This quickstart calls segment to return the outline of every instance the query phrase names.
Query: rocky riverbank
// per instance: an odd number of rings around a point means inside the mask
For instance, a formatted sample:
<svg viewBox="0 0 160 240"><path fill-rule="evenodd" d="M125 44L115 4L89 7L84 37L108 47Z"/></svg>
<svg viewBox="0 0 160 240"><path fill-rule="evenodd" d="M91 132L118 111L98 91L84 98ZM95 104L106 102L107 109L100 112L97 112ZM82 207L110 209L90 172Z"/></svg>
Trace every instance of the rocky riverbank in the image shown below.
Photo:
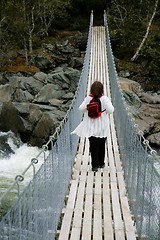
<svg viewBox="0 0 160 240"><path fill-rule="evenodd" d="M60 121L63 119L70 105L75 93L82 69L84 58L84 50L86 47L87 39L87 35L79 33L73 45L73 36L58 43L43 44L42 49L32 58L33 66L29 66L23 65L24 59L25 57L22 51L18 51L16 57L10 61L11 63L5 66L6 71L0 73L0 131L3 132L11 131L21 138L22 142L34 146L40 147L47 142L49 136L53 134Z"/></svg>
<svg viewBox="0 0 160 240"><path fill-rule="evenodd" d="M135 121L138 125L140 130L144 131L144 135L150 142L151 146L155 147L155 148L160 150L160 92L155 93L151 92L145 92L142 88L140 84L127 78L120 77L119 79L122 90L124 96L130 112L131 112L135 120Z"/></svg>

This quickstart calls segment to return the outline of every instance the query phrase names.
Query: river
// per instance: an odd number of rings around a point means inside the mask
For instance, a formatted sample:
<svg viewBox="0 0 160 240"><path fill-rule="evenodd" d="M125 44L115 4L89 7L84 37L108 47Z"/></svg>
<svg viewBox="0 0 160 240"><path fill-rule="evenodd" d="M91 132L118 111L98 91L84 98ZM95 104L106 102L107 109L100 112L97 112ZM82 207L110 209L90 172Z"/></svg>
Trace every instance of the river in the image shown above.
<svg viewBox="0 0 160 240"><path fill-rule="evenodd" d="M25 144L20 143L20 145L14 143L14 136L13 135L8 137L7 142L9 145L11 150L9 155L1 154L0 157L0 197L4 194L14 181L16 176L22 174L24 170L28 167L30 163L32 158L36 157L43 150L37 147L32 147ZM17 198L17 185L7 196L0 206L0 217L1 217ZM26 173L24 176L24 180L21 184L21 192L33 177L33 168L31 167ZM35 164L35 166L36 172L39 168L43 163L44 159L44 155L42 153L41 156L37 159L39 160L37 164ZM0 134L4 136L6 134L4 133L0 133Z"/></svg>

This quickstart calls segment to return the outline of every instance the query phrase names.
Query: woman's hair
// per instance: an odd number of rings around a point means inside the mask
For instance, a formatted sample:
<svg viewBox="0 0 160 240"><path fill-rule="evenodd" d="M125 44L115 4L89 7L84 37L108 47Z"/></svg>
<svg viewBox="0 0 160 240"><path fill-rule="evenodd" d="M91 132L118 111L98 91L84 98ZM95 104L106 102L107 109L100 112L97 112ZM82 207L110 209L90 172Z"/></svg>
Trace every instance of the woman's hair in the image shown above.
<svg viewBox="0 0 160 240"><path fill-rule="evenodd" d="M90 93L96 97L102 96L104 92L103 88L103 84L99 81L95 81L91 86Z"/></svg>

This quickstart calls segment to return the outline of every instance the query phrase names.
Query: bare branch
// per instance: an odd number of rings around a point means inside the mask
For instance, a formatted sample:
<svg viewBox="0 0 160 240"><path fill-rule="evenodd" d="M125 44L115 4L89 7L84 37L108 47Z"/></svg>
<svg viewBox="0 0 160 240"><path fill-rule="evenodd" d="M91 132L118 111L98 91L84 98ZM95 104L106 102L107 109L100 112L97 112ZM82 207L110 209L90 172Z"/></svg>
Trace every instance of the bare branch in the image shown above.
<svg viewBox="0 0 160 240"><path fill-rule="evenodd" d="M148 36L151 26L153 20L156 13L157 8L158 4L158 1L160 0L156 0L153 13L149 22L148 25L146 32L142 40L142 41L139 46L136 52L132 58L131 57L131 61L133 61L137 59L141 50L142 49L145 42Z"/></svg>
<svg viewBox="0 0 160 240"><path fill-rule="evenodd" d="M6 18L5 15L0 21L0 27Z"/></svg>

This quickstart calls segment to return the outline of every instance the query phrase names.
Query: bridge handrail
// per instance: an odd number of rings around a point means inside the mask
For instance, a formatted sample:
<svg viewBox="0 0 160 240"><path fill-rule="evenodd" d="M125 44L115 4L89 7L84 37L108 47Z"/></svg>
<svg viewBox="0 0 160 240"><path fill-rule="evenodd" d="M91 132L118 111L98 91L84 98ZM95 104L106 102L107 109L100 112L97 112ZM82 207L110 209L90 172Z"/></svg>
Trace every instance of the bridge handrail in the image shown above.
<svg viewBox="0 0 160 240"><path fill-rule="evenodd" d="M106 29L107 49L109 69L109 74L111 87L111 91L112 101L115 107L114 116L119 147L121 160L122 160L124 174L128 192L129 201L131 205L131 209L133 213L137 231L138 237L153 240L158 240L160 235L160 190L159 192L160 175L157 170L155 166L155 160L159 160L157 152L150 147L149 141L144 138L143 132L139 130L138 126L130 113L124 98L120 85L113 55L110 39L106 15L106 12L104 12L104 24Z"/></svg>
<svg viewBox="0 0 160 240"><path fill-rule="evenodd" d="M33 178L23 192L21 193L18 185L18 199L3 218L0 223L0 240L11 236L16 239L24 239L24 236L29 237L25 239L33 239L44 240L53 239L55 235L66 195L71 174L73 164L79 140L78 136L69 134L79 123L81 121L82 115L78 108L86 93L84 90L86 88L89 71L90 54L91 46L91 40L93 21L93 12L91 12L88 38L86 52L83 67L76 92L68 111L67 112L65 117L56 130L53 136L51 136L47 144L43 146L42 151L35 158L31 159L31 162L21 175L16 176L15 181L6 193L1 198L1 203L5 202L7 194L19 181L23 181L25 173L38 161L38 157L47 150L49 145L51 146L51 151L49 151L49 155L45 157L44 162L37 172L33 171Z"/></svg>

